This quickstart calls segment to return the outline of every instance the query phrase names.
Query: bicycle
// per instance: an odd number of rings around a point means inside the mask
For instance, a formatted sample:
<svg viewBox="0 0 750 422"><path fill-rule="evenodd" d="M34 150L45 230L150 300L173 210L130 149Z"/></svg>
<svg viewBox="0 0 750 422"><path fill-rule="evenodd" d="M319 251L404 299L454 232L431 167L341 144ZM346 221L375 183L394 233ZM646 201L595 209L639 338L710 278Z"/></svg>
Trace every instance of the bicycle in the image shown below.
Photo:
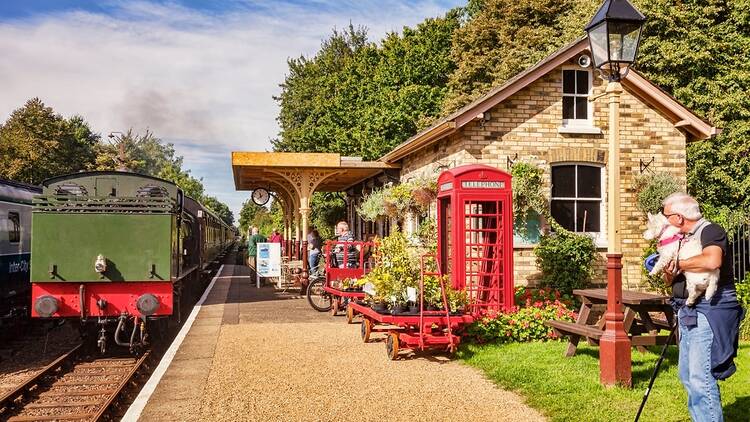
<svg viewBox="0 0 750 422"><path fill-rule="evenodd" d="M315 276L311 278L307 288L306 294L307 300L311 307L317 311L322 312L326 312L330 311L333 305L331 295L322 288L326 285L325 264L325 259L322 255L316 268Z"/></svg>

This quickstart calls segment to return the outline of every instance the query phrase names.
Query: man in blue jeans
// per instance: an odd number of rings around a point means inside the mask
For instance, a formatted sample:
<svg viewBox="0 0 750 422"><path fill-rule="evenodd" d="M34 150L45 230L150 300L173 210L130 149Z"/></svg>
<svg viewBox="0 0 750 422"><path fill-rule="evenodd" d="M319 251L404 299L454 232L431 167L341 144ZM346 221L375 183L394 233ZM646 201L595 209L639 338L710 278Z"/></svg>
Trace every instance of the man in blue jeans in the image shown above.
<svg viewBox="0 0 750 422"><path fill-rule="evenodd" d="M701 241L702 254L688 259L670 262L665 271L665 282L672 287L672 303L678 315L680 340L679 349L679 377L688 395L688 407L692 420L698 422L708 421L723 422L723 416L718 380L724 380L737 371L732 359L737 355L740 322L744 312L737 301L732 264L732 252L728 245L727 235L723 228L702 218L698 202L686 193L674 193L663 201L662 212L670 224L679 228L684 238L679 242ZM709 302L702 296L692 308L684 304L688 296L684 272L708 272L716 269L720 271L718 289Z"/></svg>

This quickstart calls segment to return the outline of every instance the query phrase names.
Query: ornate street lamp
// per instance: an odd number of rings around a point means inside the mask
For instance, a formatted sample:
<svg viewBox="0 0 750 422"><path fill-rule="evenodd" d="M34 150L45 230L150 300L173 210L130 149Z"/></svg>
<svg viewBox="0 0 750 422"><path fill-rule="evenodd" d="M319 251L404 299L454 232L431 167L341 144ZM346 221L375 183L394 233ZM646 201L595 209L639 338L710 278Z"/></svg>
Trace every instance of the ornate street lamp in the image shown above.
<svg viewBox="0 0 750 422"><path fill-rule="evenodd" d="M600 340L600 382L605 385L616 385L631 386L631 344L628 336L624 329L622 299L622 261L620 225L619 106L622 89L619 81L628 74L628 66L635 61L645 18L639 11L626 0L606 0L586 27L594 64L609 81L605 92L609 97L608 215L608 251L607 255L608 289L607 309L605 315L605 331Z"/></svg>
<svg viewBox="0 0 750 422"><path fill-rule="evenodd" d="M642 27L646 19L635 7L626 0L606 0L585 28L588 34L590 48L593 58L594 66L599 69L608 76L610 81L619 81L623 76L622 71L627 69L635 60L640 40Z"/></svg>

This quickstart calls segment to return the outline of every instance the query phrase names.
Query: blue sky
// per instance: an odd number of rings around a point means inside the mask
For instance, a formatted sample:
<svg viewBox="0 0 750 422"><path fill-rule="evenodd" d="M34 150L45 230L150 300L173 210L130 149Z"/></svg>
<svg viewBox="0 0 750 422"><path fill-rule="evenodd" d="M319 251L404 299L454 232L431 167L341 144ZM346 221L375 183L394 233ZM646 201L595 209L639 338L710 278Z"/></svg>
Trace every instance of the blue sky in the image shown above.
<svg viewBox="0 0 750 422"><path fill-rule="evenodd" d="M371 40L378 40L389 31L400 31L404 25L413 26L425 18L441 15L451 8L466 4L460 0L319 0L309 1L293 0L259 1L252 0L190 1L0 0L0 81L0 122L29 98L38 97L62 115L81 114L101 134L132 129L141 132L148 128L165 141L173 143L194 176L202 178L209 193L228 203L236 216L248 192L235 192L231 172L230 151L270 151L270 141L279 131L275 121L279 108L271 97L278 94L286 72L287 58L314 54L333 28L342 28L351 23L368 27Z"/></svg>

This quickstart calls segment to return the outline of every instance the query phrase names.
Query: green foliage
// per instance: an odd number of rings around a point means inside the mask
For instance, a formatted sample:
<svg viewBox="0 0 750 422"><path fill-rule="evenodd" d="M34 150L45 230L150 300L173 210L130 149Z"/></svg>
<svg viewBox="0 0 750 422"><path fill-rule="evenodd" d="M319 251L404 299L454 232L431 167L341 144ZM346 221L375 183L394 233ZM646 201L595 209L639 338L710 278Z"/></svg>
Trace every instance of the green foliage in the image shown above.
<svg viewBox="0 0 750 422"><path fill-rule="evenodd" d="M736 287L738 301L746 311L745 317L740 326L740 340L750 340L750 281L746 278L745 280L737 281L735 285Z"/></svg>
<svg viewBox="0 0 750 422"><path fill-rule="evenodd" d="M218 215L226 224L231 225L234 223L234 218L233 214L227 205L221 202L217 198L210 196L204 196L202 204L210 209Z"/></svg>
<svg viewBox="0 0 750 422"><path fill-rule="evenodd" d="M350 25L345 31L336 31L324 41L319 51L311 58L302 57L288 61L289 71L277 100L281 109L278 120L281 128L279 138L273 141L275 151L321 152L338 152L345 155L361 156L368 160L378 158L412 135L427 122L437 117L445 94L447 77L454 67L449 55L452 33L459 24L459 12L451 11L443 17L427 19L413 28L404 27L401 35L391 32L378 45L368 42L366 30Z"/></svg>
<svg viewBox="0 0 750 422"><path fill-rule="evenodd" d="M365 220L374 221L383 216L404 218L410 211L425 216L429 210L429 206L434 203L437 193L437 185L436 180L420 178L411 181L395 185L391 185L373 190L370 194L365 195L357 211Z"/></svg>
<svg viewBox="0 0 750 422"><path fill-rule="evenodd" d="M420 222L416 235L420 245L428 251L435 252L437 248L437 228L436 219L429 217Z"/></svg>
<svg viewBox="0 0 750 422"><path fill-rule="evenodd" d="M191 197L197 201L202 202L204 198L204 188L202 183L202 179L197 179L191 176L189 170L184 170L176 164L169 164L161 169L155 176L173 182L182 189L185 195Z"/></svg>
<svg viewBox="0 0 750 422"><path fill-rule="evenodd" d="M750 187L750 98L747 94L750 89L750 62L746 53L750 44L750 2L746 0L700 2L696 1L676 2L672 0L641 0L635 3L648 18L639 52L637 69L688 107L709 120L716 126L722 128L722 133L713 139L689 143L687 147L688 172L687 177L688 191L704 205L746 209L750 208L750 198L746 193Z"/></svg>
<svg viewBox="0 0 750 422"><path fill-rule="evenodd" d="M0 156L2 160L0 167L0 177L33 184L37 184L50 177L91 169L95 161L95 148L99 140L99 135L94 133L82 117L76 116L66 119L49 108L37 97L27 101L24 106L13 111L7 121L0 126Z"/></svg>
<svg viewBox="0 0 750 422"><path fill-rule="evenodd" d="M670 173L657 173L655 174L645 173L635 177L634 182L636 194L636 204L638 208L644 215L649 214L657 214L661 209L663 200L671 194L682 190L676 179Z"/></svg>
<svg viewBox="0 0 750 422"><path fill-rule="evenodd" d="M583 28L600 3L587 0L470 0L467 5L468 21L454 33L451 56L456 65L447 85L449 90L443 109L445 113L453 111L484 94L491 88L500 85L564 45L583 35Z"/></svg>
<svg viewBox="0 0 750 422"><path fill-rule="evenodd" d="M366 274L363 278L374 285L376 290L375 301L401 304L406 302L405 295L407 287L419 288L420 268L419 251L411 247L405 235L401 231L396 231L379 241L374 253L376 264L370 273Z"/></svg>
<svg viewBox="0 0 750 422"><path fill-rule="evenodd" d="M527 221L535 215L542 215L548 220L552 221L549 210L549 203L543 192L542 184L543 170L539 166L521 161L515 161L511 168L511 172L513 184L513 203L514 225L514 232L525 238L529 238Z"/></svg>
<svg viewBox="0 0 750 422"><path fill-rule="evenodd" d="M368 221L376 221L381 216L385 215L384 201L385 195L385 190L381 188L374 190L368 194L364 195L363 199L357 210L358 214L364 219Z"/></svg>
<svg viewBox="0 0 750 422"><path fill-rule="evenodd" d="M599 347L580 341L575 357L568 358L562 357L568 345L564 342L536 342L476 345L467 343L459 351L458 356L465 363L480 370L490 380L503 389L518 393L530 407L535 408L551 422L587 421L592 422L632 421L637 412L661 351L661 346L647 348L647 353L632 352L632 388L614 388L605 386L600 383ZM686 405L687 395L678 378L678 349L672 345L668 350L640 420L644 422L691 421ZM721 383L721 396L725 420L730 421L746 421L750 410L750 385L745 368L750 367L750 344L741 342L736 361L738 373Z"/></svg>
<svg viewBox="0 0 750 422"><path fill-rule="evenodd" d="M586 235L580 235L567 231L562 230L549 235L542 236L539 243L534 249L537 264L543 274L540 285L544 287L549 287L559 290L564 293L569 294L572 290L586 287L591 278L594 264L598 256L593 239Z"/></svg>
<svg viewBox="0 0 750 422"><path fill-rule="evenodd" d="M265 236L268 236L274 228L273 215L267 207L256 205L250 198L243 203L239 217L239 226L240 232L243 236L247 236L250 227L254 226L259 228L259 232Z"/></svg>
<svg viewBox="0 0 750 422"><path fill-rule="evenodd" d="M671 293L669 287L667 286L661 273L654 275L649 275L649 271L641 264L641 270L645 281L649 289L660 293L661 294L668 295ZM647 257L657 252L657 240L652 240L649 244L643 251L641 258L641 262L645 261Z"/></svg>
<svg viewBox="0 0 750 422"><path fill-rule="evenodd" d="M335 230L335 225L338 221L345 220L346 216L346 203L340 195L328 192L322 193L320 192L313 195L311 203L311 226L317 229L322 239L331 239L336 237Z"/></svg>

